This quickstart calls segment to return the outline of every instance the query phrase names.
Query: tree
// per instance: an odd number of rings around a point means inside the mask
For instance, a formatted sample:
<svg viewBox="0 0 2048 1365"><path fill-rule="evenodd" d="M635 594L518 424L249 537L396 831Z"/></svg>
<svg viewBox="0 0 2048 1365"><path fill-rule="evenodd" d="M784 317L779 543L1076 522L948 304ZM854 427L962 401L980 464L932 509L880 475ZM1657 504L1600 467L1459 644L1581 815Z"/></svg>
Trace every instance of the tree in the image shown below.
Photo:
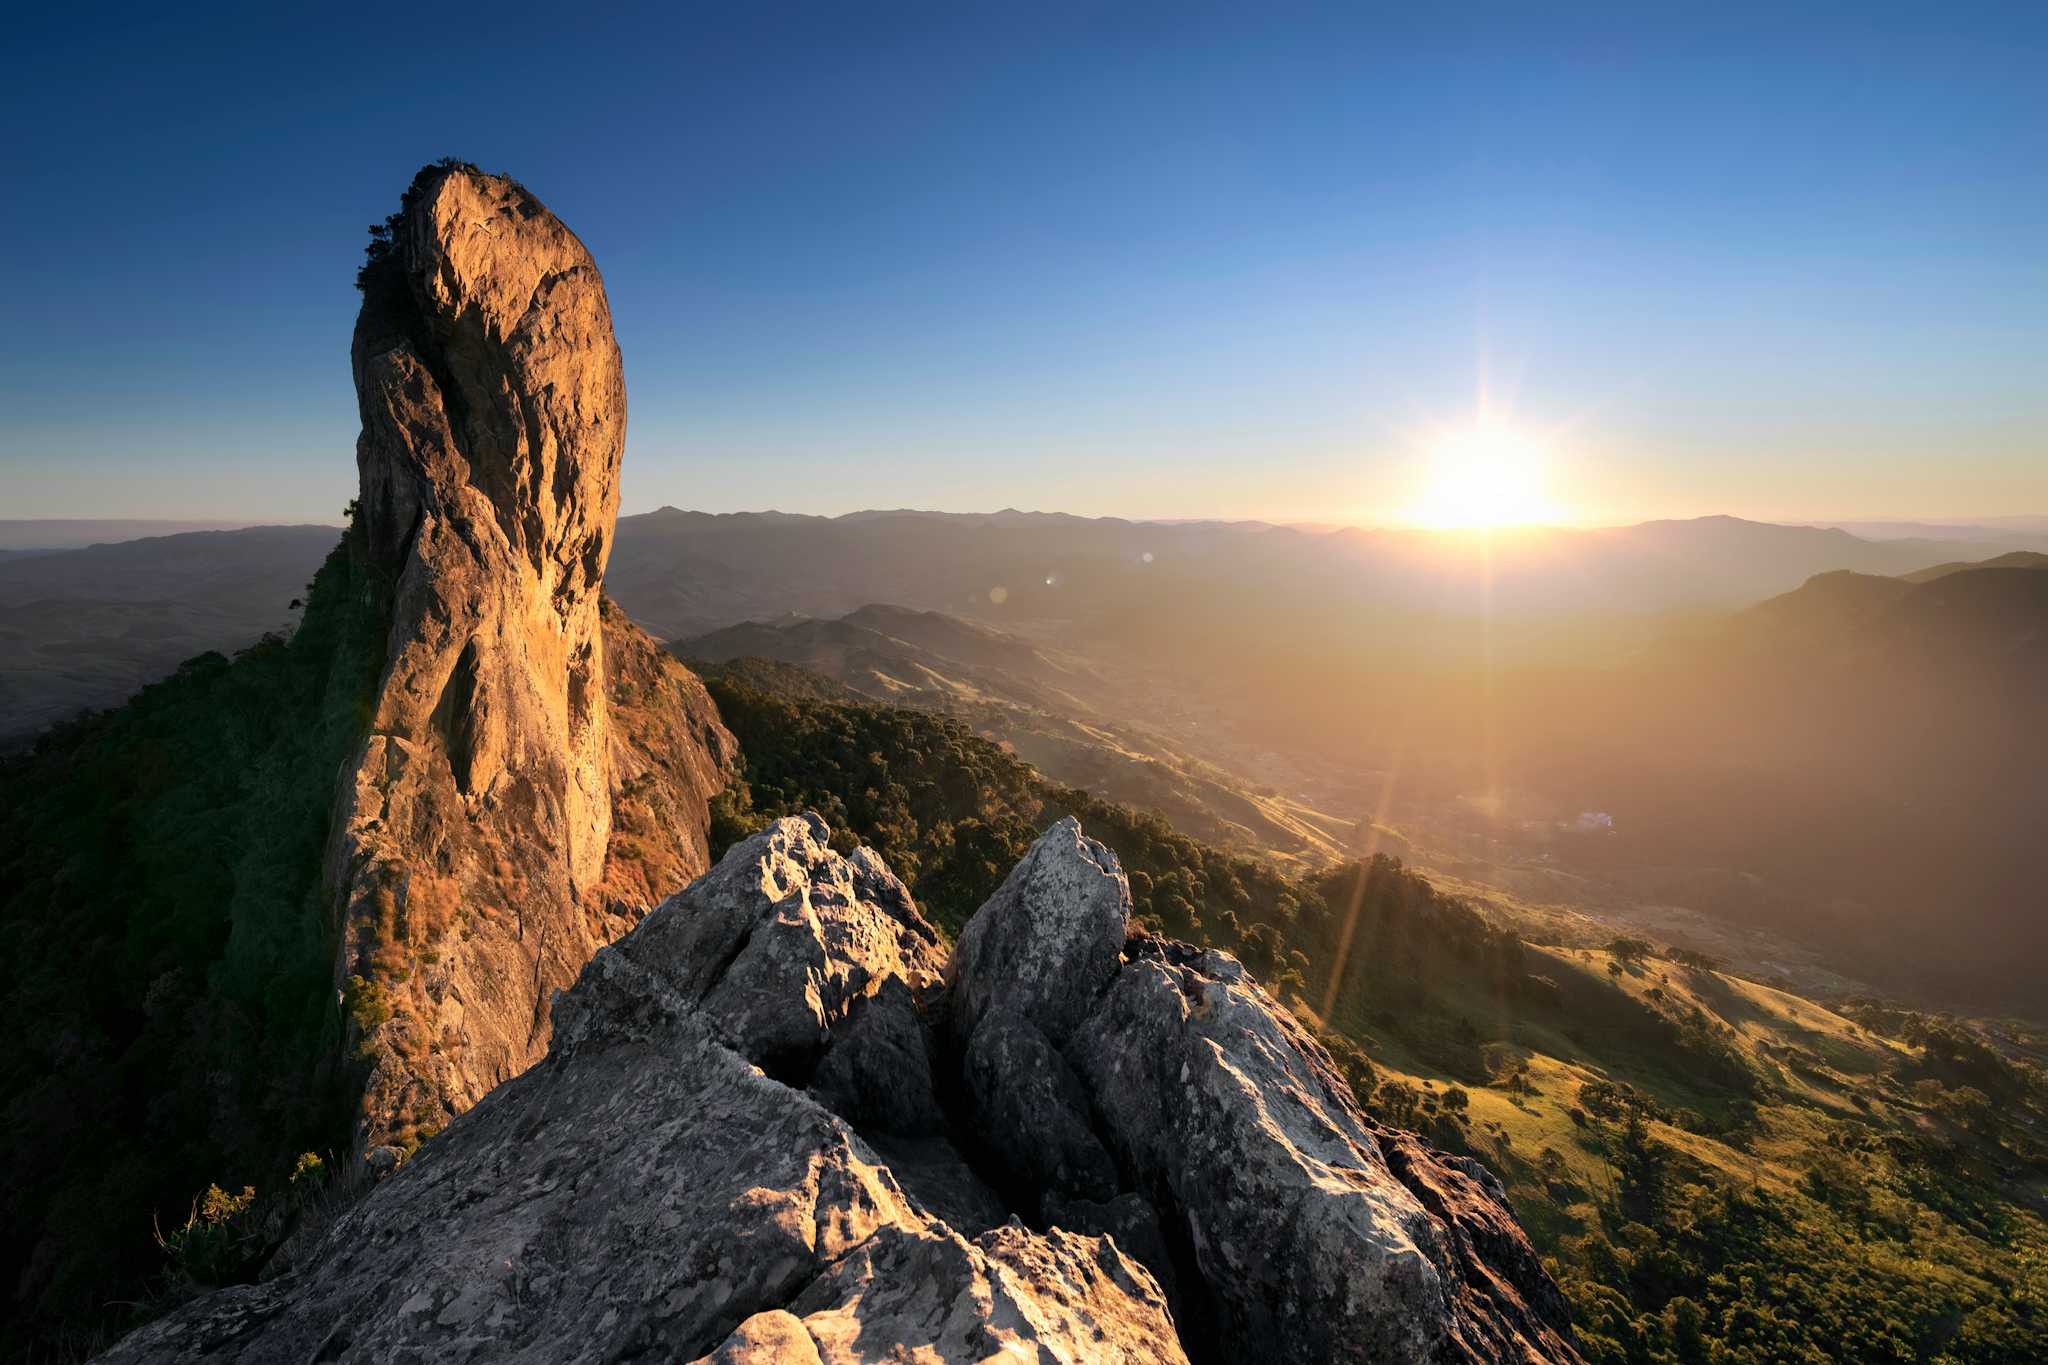
<svg viewBox="0 0 2048 1365"><path fill-rule="evenodd" d="M1612 939L1607 946L1607 950L1615 957L1633 965L1654 955L1655 950L1654 945L1645 940L1635 937L1623 936Z"/></svg>
<svg viewBox="0 0 2048 1365"><path fill-rule="evenodd" d="M1705 1330L1705 1313L1701 1306L1688 1297L1681 1295L1673 1298L1666 1304L1663 1315L1665 1329L1671 1341L1673 1352L1684 1365L1704 1365L1709 1359Z"/></svg>

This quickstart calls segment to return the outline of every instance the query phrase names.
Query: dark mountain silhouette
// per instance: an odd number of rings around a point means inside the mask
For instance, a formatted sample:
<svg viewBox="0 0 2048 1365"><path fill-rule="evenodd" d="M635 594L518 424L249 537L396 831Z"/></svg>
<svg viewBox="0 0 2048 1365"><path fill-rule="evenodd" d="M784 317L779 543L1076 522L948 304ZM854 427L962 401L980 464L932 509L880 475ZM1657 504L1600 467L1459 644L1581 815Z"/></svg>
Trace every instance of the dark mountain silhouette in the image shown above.
<svg viewBox="0 0 2048 1365"><path fill-rule="evenodd" d="M1980 569L2014 568L2039 570L2048 568L2048 554L2031 551L2015 551L1984 560L1943 563L1902 576L1912 582L1925 582L1951 574Z"/></svg>

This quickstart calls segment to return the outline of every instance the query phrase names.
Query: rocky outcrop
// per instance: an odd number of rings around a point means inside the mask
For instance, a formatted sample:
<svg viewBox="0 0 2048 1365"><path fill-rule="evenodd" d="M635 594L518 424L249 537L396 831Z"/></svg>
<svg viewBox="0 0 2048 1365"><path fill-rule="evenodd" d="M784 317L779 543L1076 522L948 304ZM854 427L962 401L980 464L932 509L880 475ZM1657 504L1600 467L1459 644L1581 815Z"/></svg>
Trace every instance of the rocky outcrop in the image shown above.
<svg viewBox="0 0 2048 1365"><path fill-rule="evenodd" d="M330 1227L294 1270L266 1284L223 1291L127 1338L109 1360L602 1361L626 1358L747 1361L1005 1358L1142 1362L1182 1360L1157 1281L1110 1239L1033 1231L1017 1224L958 1228L941 1219L854 1127L799 1088L802 1079L851 1038L884 986L928 999L940 979L937 940L898 881L869 853L842 858L828 847L823 823L789 818L735 847L711 873L649 915L633 934L597 954L555 1008L554 1042L544 1062L495 1091Z"/></svg>
<svg viewBox="0 0 2048 1365"><path fill-rule="evenodd" d="M821 820L778 820L596 957L558 1002L546 1060L492 1093L334 1224L293 1269L268 1283L220 1292L132 1335L110 1361L486 1360L933 1361L1574 1361L1561 1303L1487 1173L1365 1120L1318 1045L1227 955L1123 934L1129 895L1113 855L1066 820L1051 829L967 929L949 961L901 884L871 852L833 853Z"/></svg>
<svg viewBox="0 0 2048 1365"><path fill-rule="evenodd" d="M1484 1170L1403 1139L1394 1159L1316 1041L1227 953L1123 935L1131 901L1114 855L1068 819L1051 828L964 932L948 973L954 1047L966 1058L962 1089L977 1137L1020 1182L1011 1197L1038 1198L1037 1216L1096 1232L1122 1229L1125 1244L1164 1243L1183 1337L1210 1343L1220 1359L1288 1362L1570 1359L1562 1302ZM1002 1064L980 1061L993 1048Z"/></svg>
<svg viewBox="0 0 2048 1365"><path fill-rule="evenodd" d="M582 243L515 182L447 163L421 172L373 248L351 354L360 410L358 544L390 586L389 650L361 753L343 783L327 873L340 928L337 976L367 1076L357 1138L364 1148L415 1141L539 1058L547 1045L550 996L660 898L705 868L706 799L722 785L732 746L695 679L655 661L651 642L602 605L601 585L615 523L627 407L604 284ZM635 802L669 807L617 845L618 811ZM621 708L659 713L622 727Z"/></svg>

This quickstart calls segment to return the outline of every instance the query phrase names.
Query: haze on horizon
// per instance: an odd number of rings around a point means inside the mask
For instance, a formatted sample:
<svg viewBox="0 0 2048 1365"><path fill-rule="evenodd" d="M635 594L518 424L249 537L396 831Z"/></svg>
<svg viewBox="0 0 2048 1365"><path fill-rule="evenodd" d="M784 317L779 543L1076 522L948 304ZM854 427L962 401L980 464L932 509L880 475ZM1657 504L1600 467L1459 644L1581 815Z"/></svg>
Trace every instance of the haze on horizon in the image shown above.
<svg viewBox="0 0 2048 1365"><path fill-rule="evenodd" d="M421 14L403 45L349 22L269 11L28 16L4 103L16 126L49 129L4 154L21 212L0 227L17 265L0 374L0 474L10 515L334 521L349 492L348 260L413 167L449 153L516 175L581 231L606 270L632 398L624 509L1040 508L1090 515L1369 524L1528 520L1591 525L1717 512L1774 521L1959 520L2047 511L2046 183L2048 14L1992 5L1901 15L1848 6L1732 7L1691 14L1582 6L1568 16L1498 6L1433 17L1385 7L1298 8L1277 19L1224 8L630 13L562 25L537 8L480 29ZM1497 478L1446 475L1444 456L1486 424L1512 432L1525 493L1502 503ZM537 68L560 97L535 98L505 74Z"/></svg>

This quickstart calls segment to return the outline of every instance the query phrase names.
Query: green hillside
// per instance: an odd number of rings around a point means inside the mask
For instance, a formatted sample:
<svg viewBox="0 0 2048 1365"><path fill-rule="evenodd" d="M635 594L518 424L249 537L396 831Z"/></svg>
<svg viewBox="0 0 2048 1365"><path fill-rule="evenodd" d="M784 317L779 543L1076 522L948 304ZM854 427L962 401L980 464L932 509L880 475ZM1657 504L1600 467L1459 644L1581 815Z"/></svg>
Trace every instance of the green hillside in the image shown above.
<svg viewBox="0 0 2048 1365"><path fill-rule="evenodd" d="M1060 786L950 717L764 690L758 673L709 681L727 724L741 740L745 778L719 800L715 847L772 816L816 808L845 844L871 843L902 873L932 919L954 933L1046 823L1072 812L1125 863L1142 927L1231 949L1318 1028L1370 1109L1490 1165L1574 1301L1587 1356L1599 1362L2037 1361L2048 1324L2048 1087L2035 1063L1959 1024L1871 1004L1845 1014L1717 970L1711 960L1624 938L1601 950L1530 946L1387 857L1310 873L1188 839L1154 817Z"/></svg>
<svg viewBox="0 0 2048 1365"><path fill-rule="evenodd" d="M189 1202L212 1183L278 1185L300 1152L333 1149L347 1131L330 1068L340 1029L332 986L333 944L317 892L338 772L368 724L368 699L383 658L386 589L342 544L319 571L292 637L269 637L234 657L202 654L122 707L59 728L0 772L0 944L8 965L0 1006L11 1045L0 1056L6 1115L0 1157L0 1204L12 1233L0 1251L0 1274L15 1300L0 1346L10 1359L73 1334L82 1345L129 1321L162 1259L151 1232L183 1224Z"/></svg>

